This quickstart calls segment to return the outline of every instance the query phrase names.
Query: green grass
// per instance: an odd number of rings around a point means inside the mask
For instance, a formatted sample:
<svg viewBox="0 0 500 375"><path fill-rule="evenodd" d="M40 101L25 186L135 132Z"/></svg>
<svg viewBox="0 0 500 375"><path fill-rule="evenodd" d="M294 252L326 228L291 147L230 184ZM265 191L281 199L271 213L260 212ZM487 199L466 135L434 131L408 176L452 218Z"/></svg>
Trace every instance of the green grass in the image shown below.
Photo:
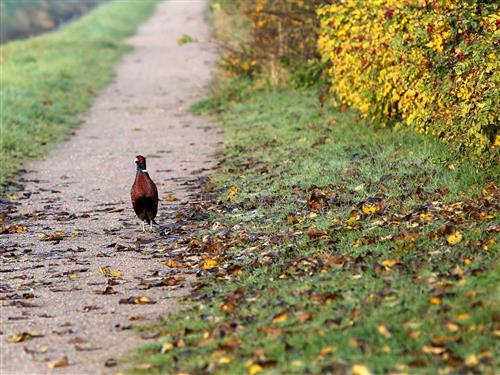
<svg viewBox="0 0 500 375"><path fill-rule="evenodd" d="M314 91L245 91L245 82L235 80L216 97L195 106L198 111L209 108L219 110L218 119L224 131L225 151L220 170L213 177L218 189L217 204L209 208L210 218L198 224L197 241L186 237L173 247L187 246L187 251L175 261L192 263L192 255L208 259L215 259L219 266L210 270L204 286L187 301L193 308L178 315L170 315L161 325L145 328L160 330L164 336L158 341L142 348L131 366L131 372L153 374L178 372L236 374L341 373L366 369L378 374L387 372L434 373L450 371L494 372L499 366L498 269L498 189L492 182L497 182L498 169L478 170L475 166L452 155L439 142L409 133L380 129L364 122L353 112L319 108ZM324 194L322 205L310 196L316 186ZM231 104L227 92L238 92L241 102ZM453 246L447 242L458 231L463 239ZM310 236L312 226L324 232L322 237ZM370 202L376 205L376 212L368 213L368 208ZM172 343L162 351L163 343Z"/></svg>
<svg viewBox="0 0 500 375"><path fill-rule="evenodd" d="M58 141L79 125L80 121L78 115L89 107L97 92L108 83L112 75L114 65L131 47L125 44L123 39L133 34L139 25L153 12L156 0L142 0L140 1L115 1L103 4L81 19L59 31L21 41L12 42L2 46L0 55L1 73L0 164L0 185L2 190L14 181L16 174L28 160L42 157Z"/></svg>

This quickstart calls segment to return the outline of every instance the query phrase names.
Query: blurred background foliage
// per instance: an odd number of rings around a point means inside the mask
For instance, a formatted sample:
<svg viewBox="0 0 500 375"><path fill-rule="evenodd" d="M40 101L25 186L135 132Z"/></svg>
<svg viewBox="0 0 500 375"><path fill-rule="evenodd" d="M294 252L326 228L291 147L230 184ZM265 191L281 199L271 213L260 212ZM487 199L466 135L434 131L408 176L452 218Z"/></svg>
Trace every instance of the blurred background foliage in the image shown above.
<svg viewBox="0 0 500 375"><path fill-rule="evenodd" d="M28 37L52 30L62 24L77 18L105 0L2 0L0 3L0 20L1 26L0 30L1 44L10 40Z"/></svg>
<svg viewBox="0 0 500 375"><path fill-rule="evenodd" d="M500 43L500 26L499 3L494 1L468 0L383 0L371 1L349 0L340 1L326 0L221 0L212 2L216 31L225 51L220 62L228 76L248 77L256 88L268 86L300 88L319 85L320 101L344 108L351 107L383 126L390 125L432 135L445 141L451 149L486 162L497 159L500 142L498 105L500 98L498 47Z"/></svg>

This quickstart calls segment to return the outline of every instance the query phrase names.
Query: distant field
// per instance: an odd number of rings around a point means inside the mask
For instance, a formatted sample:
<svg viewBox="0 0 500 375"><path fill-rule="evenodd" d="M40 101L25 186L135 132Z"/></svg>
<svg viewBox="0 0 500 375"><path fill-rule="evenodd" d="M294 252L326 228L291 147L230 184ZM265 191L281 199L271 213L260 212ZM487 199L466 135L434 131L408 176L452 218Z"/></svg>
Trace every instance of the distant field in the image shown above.
<svg viewBox="0 0 500 375"><path fill-rule="evenodd" d="M10 40L24 38L52 30L64 23L77 18L86 13L94 7L105 0L6 0L2 0L0 8L0 17L2 26L0 31L1 43L4 43Z"/></svg>
<svg viewBox="0 0 500 375"><path fill-rule="evenodd" d="M120 57L131 48L121 41L134 33L136 29L153 11L156 0L130 1L117 1L104 3L84 17L60 31L20 41L15 41L2 46L0 57L2 73L0 81L2 88L0 118L0 192L4 191L27 160L42 157L56 141L61 140L72 129L79 125L79 114L87 109L96 93L110 80L113 67Z"/></svg>

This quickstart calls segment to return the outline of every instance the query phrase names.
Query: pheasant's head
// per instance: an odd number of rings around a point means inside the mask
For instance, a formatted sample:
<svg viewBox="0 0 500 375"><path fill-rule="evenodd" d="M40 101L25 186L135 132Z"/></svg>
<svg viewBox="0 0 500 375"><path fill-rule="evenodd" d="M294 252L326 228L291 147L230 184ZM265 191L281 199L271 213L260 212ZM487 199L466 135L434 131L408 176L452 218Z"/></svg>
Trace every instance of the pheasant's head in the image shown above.
<svg viewBox="0 0 500 375"><path fill-rule="evenodd" d="M140 155L139 154L136 158L135 162L137 167L137 171L143 172L147 171L146 166L146 159L144 156Z"/></svg>

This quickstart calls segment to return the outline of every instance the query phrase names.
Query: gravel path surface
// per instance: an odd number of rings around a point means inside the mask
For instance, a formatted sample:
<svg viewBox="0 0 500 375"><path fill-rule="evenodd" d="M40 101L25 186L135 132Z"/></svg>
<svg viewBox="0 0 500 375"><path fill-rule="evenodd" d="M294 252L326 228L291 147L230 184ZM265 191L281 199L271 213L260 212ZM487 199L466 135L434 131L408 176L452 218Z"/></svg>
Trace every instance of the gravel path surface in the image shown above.
<svg viewBox="0 0 500 375"><path fill-rule="evenodd" d="M196 179L213 168L219 137L217 130L204 119L186 114L186 108L202 96L216 57L205 16L206 1L170 0L159 4L154 16L144 24L130 42L136 49L117 66L115 79L97 98L91 109L83 116L84 124L70 139L52 151L45 160L31 164L22 179L24 188L17 193L18 199L2 208L0 246L2 261L0 273L1 335L1 374L97 374L118 372L114 362L132 349L154 338L154 334L142 337L129 328L181 309L178 297L188 293L190 280L196 276L165 265L169 255L162 251L169 240L173 209L187 199ZM150 175L157 184L161 200L157 220L160 225L152 232L142 233L130 203L130 188L135 176L135 157L138 153L146 156ZM197 38L198 42L180 46L176 43L183 33ZM181 202L167 202L163 197L174 194ZM150 305L132 302L156 302ZM51 365L63 365L51 370Z"/></svg>

